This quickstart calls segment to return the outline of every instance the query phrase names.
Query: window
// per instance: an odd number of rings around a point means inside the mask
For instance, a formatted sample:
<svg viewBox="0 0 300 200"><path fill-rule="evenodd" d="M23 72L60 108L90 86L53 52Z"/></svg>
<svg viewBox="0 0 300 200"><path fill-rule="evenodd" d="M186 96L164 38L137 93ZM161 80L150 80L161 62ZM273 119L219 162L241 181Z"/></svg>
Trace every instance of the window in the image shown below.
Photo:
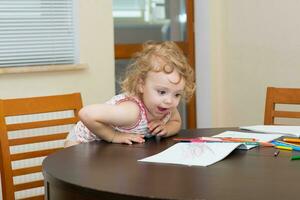
<svg viewBox="0 0 300 200"><path fill-rule="evenodd" d="M131 0L127 1L121 0L113 0L113 17L122 18L141 18L144 16L145 6L145 2L140 0Z"/></svg>
<svg viewBox="0 0 300 200"><path fill-rule="evenodd" d="M165 2L165 0L125 0L127 1L121 0L113 0L113 17L116 19L125 19L140 20L146 22L151 22L155 21L164 20L166 19Z"/></svg>
<svg viewBox="0 0 300 200"><path fill-rule="evenodd" d="M0 67L42 66L45 65L72 64L76 64L79 59L78 52L78 38L75 24L76 8L76 0L0 0Z"/></svg>

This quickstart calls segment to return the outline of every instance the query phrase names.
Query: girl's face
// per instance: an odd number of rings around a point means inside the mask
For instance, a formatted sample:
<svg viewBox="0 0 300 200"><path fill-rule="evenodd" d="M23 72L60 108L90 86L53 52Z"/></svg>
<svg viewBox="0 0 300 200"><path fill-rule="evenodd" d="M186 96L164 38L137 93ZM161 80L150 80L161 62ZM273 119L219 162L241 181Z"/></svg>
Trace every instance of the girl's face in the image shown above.
<svg viewBox="0 0 300 200"><path fill-rule="evenodd" d="M174 72L168 74L162 71L160 72L154 72L152 71L148 72L145 80L141 82L140 87L140 91L142 94L142 99L146 107L147 111L147 116L150 121L154 119L160 119L177 107L179 103L184 90L185 82L184 78L180 78L180 76L176 70L172 71Z"/></svg>

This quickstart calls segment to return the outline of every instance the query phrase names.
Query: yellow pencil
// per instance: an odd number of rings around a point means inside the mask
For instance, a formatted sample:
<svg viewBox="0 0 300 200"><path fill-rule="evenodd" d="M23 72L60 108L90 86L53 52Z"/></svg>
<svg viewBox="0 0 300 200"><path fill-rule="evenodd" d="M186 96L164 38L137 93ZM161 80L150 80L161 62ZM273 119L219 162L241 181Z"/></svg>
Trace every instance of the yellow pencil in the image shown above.
<svg viewBox="0 0 300 200"><path fill-rule="evenodd" d="M275 146L275 148L283 150L287 150L291 151L294 149L292 147L280 146Z"/></svg>

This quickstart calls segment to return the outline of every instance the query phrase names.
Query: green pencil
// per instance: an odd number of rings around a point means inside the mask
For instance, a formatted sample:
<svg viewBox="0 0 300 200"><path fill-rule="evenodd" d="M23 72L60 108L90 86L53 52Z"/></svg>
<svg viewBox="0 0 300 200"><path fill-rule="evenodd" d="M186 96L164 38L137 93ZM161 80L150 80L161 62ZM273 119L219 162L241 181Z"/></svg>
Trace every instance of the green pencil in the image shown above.
<svg viewBox="0 0 300 200"><path fill-rule="evenodd" d="M292 155L291 160L300 160L300 155L296 155L298 156L293 156Z"/></svg>

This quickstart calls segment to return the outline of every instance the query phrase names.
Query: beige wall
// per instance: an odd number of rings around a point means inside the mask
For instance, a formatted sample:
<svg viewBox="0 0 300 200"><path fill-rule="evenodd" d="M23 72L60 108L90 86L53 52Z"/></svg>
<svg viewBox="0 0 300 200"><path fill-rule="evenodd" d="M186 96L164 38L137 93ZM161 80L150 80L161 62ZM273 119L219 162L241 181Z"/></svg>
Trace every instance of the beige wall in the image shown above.
<svg viewBox="0 0 300 200"><path fill-rule="evenodd" d="M212 115L211 124L213 127L246 125L259 124L263 124L264 109L266 86L285 87L300 87L300 11L300 1L296 0L283 1L265 0L213 0L208 3L209 17L210 46L207 48L211 57L209 59L211 62L210 70L211 74L211 79L210 83L211 87L211 105ZM210 94L203 90L198 92ZM198 98L198 104L202 104Z"/></svg>
<svg viewBox="0 0 300 200"><path fill-rule="evenodd" d="M55 72L38 72L30 73L8 74L0 74L0 98L9 98L33 96L59 94L75 92L81 92L84 104L103 102L114 94L114 74L113 31L113 24L111 8L112 8L112 1L86 0L79 0L79 19L80 41L80 62L88 64L89 68L82 70L65 71Z"/></svg>
<svg viewBox="0 0 300 200"><path fill-rule="evenodd" d="M88 64L89 68L83 70L79 70L54 72L43 72L8 74L0 74L0 98L11 98L58 94L77 92L81 92L84 104L88 104L102 102L111 97L114 93L114 55L113 50L114 46L113 39L113 24L111 8L112 8L112 1L88 0L79 0L79 14L80 46L80 62ZM1 188L1 182L0 185L0 200L2 199Z"/></svg>

